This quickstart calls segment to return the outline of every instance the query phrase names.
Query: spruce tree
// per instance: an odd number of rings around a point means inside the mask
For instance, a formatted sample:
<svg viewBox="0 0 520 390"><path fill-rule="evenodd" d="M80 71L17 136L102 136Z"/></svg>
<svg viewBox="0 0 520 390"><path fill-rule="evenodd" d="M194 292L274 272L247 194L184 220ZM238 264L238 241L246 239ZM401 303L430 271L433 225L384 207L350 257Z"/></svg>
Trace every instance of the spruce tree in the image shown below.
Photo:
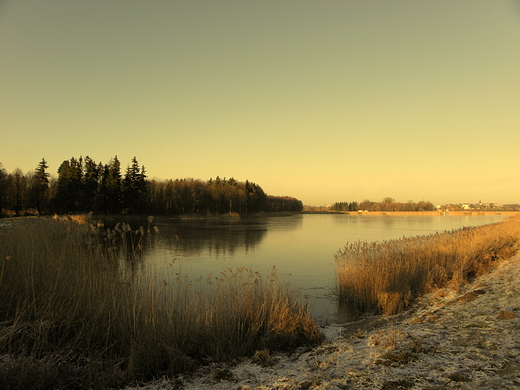
<svg viewBox="0 0 520 390"><path fill-rule="evenodd" d="M7 191L7 174L4 168L0 162L0 216L1 218L4 214L4 210L6 201Z"/></svg>
<svg viewBox="0 0 520 390"><path fill-rule="evenodd" d="M82 159L78 160L71 158L72 159L63 161L58 170L57 192L55 198L55 206L59 214L60 213L67 213L78 212L81 204L82 184Z"/></svg>
<svg viewBox="0 0 520 390"><path fill-rule="evenodd" d="M83 198L82 203L84 211L97 211L97 197L99 184L100 174L102 168L102 164L98 165L88 156L86 156L84 165L83 186Z"/></svg>
<svg viewBox="0 0 520 390"><path fill-rule="evenodd" d="M122 183L120 169L120 163L116 155L109 163L104 166L101 176L100 188L99 191L101 212L111 214L120 213L122 209Z"/></svg>
<svg viewBox="0 0 520 390"><path fill-rule="evenodd" d="M132 165L127 168L125 176L122 182L123 190L123 206L131 213L136 213L143 212L145 196L146 194L146 175L144 165L141 169L135 155L132 161Z"/></svg>
<svg viewBox="0 0 520 390"><path fill-rule="evenodd" d="M43 157L38 166L35 170L33 178L33 195L35 204L39 215L42 215L42 208L46 205L47 201L47 196L49 188L49 175L46 171L48 167L46 160Z"/></svg>

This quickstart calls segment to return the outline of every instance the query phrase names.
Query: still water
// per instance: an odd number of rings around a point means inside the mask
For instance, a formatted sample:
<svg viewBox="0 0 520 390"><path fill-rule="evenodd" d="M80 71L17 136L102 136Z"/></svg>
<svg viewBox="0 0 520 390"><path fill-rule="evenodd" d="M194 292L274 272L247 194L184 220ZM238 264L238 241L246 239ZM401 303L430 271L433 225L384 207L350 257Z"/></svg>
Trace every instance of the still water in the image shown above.
<svg viewBox="0 0 520 390"><path fill-rule="evenodd" d="M153 271L161 279L162 265L174 261L182 266L182 271L194 279L212 274L217 275L225 268L235 269L243 266L266 274L275 267L284 280L301 291L302 298L309 301L313 317L320 323L337 320L338 306L333 293L335 286L335 269L334 254L348 242L363 241L381 241L411 236L426 235L460 228L464 226L477 226L500 221L507 217L501 215L425 216L398 216L382 215L378 216L331 214L299 214L290 216L270 217L179 220L165 217L156 217L151 225L159 228L159 240L145 251L144 266L154 267ZM147 220L126 220L134 229L140 225L147 226Z"/></svg>

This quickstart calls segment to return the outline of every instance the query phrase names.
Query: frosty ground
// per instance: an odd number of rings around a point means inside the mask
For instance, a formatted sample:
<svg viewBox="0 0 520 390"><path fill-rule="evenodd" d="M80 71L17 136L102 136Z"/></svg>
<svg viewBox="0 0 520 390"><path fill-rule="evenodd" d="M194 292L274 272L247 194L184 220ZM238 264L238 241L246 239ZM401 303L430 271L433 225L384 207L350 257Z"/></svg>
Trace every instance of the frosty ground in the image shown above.
<svg viewBox="0 0 520 390"><path fill-rule="evenodd" d="M173 379L167 378L148 384L126 389L157 390L179 389L192 390L217 389L248 390L365 389L505 389L520 389L520 281L520 253L511 258L499 262L491 272L462 287L458 290L442 289L424 297L409 311L398 316L369 318L356 323L329 325L321 329L328 339L322 345L310 350L301 349L290 354L270 354L266 351L258 352L255 357L230 364L217 364L204 367L194 373Z"/></svg>

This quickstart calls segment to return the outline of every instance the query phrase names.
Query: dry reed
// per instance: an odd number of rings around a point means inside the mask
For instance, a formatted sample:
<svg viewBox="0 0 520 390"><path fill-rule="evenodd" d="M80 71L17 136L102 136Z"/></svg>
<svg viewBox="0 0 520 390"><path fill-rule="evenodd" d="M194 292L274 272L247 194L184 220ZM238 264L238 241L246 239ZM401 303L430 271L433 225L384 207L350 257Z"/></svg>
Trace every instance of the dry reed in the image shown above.
<svg viewBox="0 0 520 390"><path fill-rule="evenodd" d="M98 388L118 387L134 381L143 381L192 369L200 363L253 355L256 350L269 350L316 343L322 338L299 297L274 271L269 275L263 276L248 269L226 270L216 277L192 280L172 266L169 279L159 282L153 273L135 272L119 254L115 241L124 239L133 256L142 248L142 241L150 238L151 228L132 231L126 224L101 236L96 228L58 219L32 219L18 223L3 235L0 252L0 389Z"/></svg>
<svg viewBox="0 0 520 390"><path fill-rule="evenodd" d="M397 314L406 308L420 295L449 284L455 288L486 271L498 258L511 257L520 238L520 216L515 216L494 224L423 236L378 242L361 242L350 243L336 254L338 289L339 297L350 310L360 313L367 312L389 314Z"/></svg>

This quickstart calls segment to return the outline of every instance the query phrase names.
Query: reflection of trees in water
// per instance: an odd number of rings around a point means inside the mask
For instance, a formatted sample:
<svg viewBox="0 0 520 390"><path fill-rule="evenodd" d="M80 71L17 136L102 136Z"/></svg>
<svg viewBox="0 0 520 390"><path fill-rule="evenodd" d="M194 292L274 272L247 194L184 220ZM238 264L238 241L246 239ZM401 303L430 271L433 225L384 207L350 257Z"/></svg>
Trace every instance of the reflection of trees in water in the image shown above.
<svg viewBox="0 0 520 390"><path fill-rule="evenodd" d="M233 254L237 249L243 249L247 252L258 245L266 235L268 228L266 219L241 219L237 218L223 219L204 219L182 220L165 217L156 217L153 223L149 223L146 217L141 218L116 216L103 219L105 229L115 231L115 240L121 251L125 253L126 258L136 260L145 252L153 251L155 247L169 248L188 255L196 255L206 250L211 255Z"/></svg>
<svg viewBox="0 0 520 390"><path fill-rule="evenodd" d="M255 247L260 243L267 233L267 225L260 223L245 223L242 221L218 221L207 220L203 221L183 221L178 223L159 225L162 239L164 245L180 252L191 255L195 255L204 251L208 251L210 255L232 254L238 249L245 249L246 252Z"/></svg>
<svg viewBox="0 0 520 390"><path fill-rule="evenodd" d="M284 217L276 217L269 219L269 231L290 231L296 229L298 229L302 227L303 218L303 214L295 214L295 215Z"/></svg>

